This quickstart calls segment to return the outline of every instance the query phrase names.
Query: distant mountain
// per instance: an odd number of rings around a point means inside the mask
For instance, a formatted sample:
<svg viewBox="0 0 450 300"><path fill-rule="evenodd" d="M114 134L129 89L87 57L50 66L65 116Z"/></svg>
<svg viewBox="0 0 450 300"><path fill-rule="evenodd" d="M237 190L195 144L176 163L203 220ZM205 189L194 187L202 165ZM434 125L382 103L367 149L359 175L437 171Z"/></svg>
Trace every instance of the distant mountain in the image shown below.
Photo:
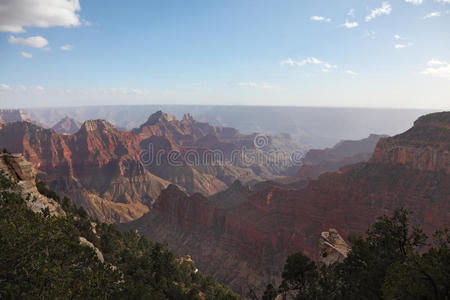
<svg viewBox="0 0 450 300"><path fill-rule="evenodd" d="M400 206L413 211L412 222L421 225L428 234L436 229L450 226L450 111L427 115L419 118L411 129L402 134L393 137L379 139L371 160L342 168L338 171L320 175L318 179L310 181L304 188L296 189L287 188L270 182L255 186L253 190L237 182L227 190L208 198L200 194L188 195L173 184L164 190L155 202L152 210L136 221L121 225L125 229L136 229L152 239L168 243L169 247L180 254L189 253L197 263L200 270L213 275L236 292L245 294L250 286L260 293L265 288L262 283L274 282L277 286L280 280L282 267L288 254L300 251L317 260L318 247L317 236L333 227L346 238L352 233L363 234L367 227L379 216L390 213ZM341 153L343 142L328 153Z"/></svg>
<svg viewBox="0 0 450 300"><path fill-rule="evenodd" d="M77 121L71 118L66 116L58 122L52 127L52 129L59 133L64 134L73 134L77 132L81 127L81 124Z"/></svg>
<svg viewBox="0 0 450 300"><path fill-rule="evenodd" d="M22 110L14 109L0 109L0 123L5 124L13 122L27 121L31 121L31 120L27 113Z"/></svg>
<svg viewBox="0 0 450 300"><path fill-rule="evenodd" d="M371 157L378 142L381 138L388 137L385 135L379 135L371 134L368 138L357 140L345 140L341 141L331 148L319 149L310 149L302 160L303 164L298 172L294 175L280 180L280 182L291 182L297 183L302 180L317 179L322 174L326 172L333 172L339 170L341 167L362 162L367 162Z"/></svg>
<svg viewBox="0 0 450 300"><path fill-rule="evenodd" d="M388 137L385 135L380 135L372 134L367 138L359 140L345 140L341 141L331 148L321 149L310 149L303 159L303 163L309 165L316 165L321 163L325 161L340 161L346 158L366 153L370 156L373 152L379 139L383 137Z"/></svg>
<svg viewBox="0 0 450 300"><path fill-rule="evenodd" d="M172 183L176 184L189 193L201 192L207 195L226 189L234 180L255 181L267 179L282 175L289 166L283 162L289 163L291 157L283 157L279 164L264 164L269 160L272 150L280 150L281 144L276 137L262 136L263 147L259 148L254 144L255 134L245 135L233 128L216 127L195 120L188 114L181 120L160 111L150 116L146 122L132 131L121 131L105 120L86 120L79 130L72 135L60 134L50 129L46 129L27 122L8 123L0 131L0 148L5 148L13 152L21 153L39 169L41 177L58 193L69 195L77 205L83 206L91 216L107 222L125 222L138 218L148 211L162 190ZM272 139L278 142L273 144ZM282 139L288 141L288 137Z"/></svg>
<svg viewBox="0 0 450 300"><path fill-rule="evenodd" d="M93 119L104 119L118 127L130 130L138 127L145 122L150 114L158 110L162 110L181 119L184 114L191 113L196 120L209 123L214 126L237 128L242 133L264 132L273 134L288 133L300 144L309 148L323 148L332 146L341 140L356 140L364 138L373 133L381 133L392 135L404 131L409 128L410 124L421 115L434 112L431 110L397 109L343 108L317 107L281 107L251 106L220 106L178 105L123 105L121 106L97 106L75 107L45 108L34 108L25 110L32 118L50 126L66 116L82 121Z"/></svg>

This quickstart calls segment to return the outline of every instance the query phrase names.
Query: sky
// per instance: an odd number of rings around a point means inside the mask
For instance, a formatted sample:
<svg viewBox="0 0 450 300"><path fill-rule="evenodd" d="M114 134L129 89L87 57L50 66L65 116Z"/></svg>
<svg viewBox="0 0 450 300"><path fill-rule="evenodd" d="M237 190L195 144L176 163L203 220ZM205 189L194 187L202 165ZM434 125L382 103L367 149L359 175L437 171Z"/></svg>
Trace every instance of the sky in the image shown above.
<svg viewBox="0 0 450 300"><path fill-rule="evenodd" d="M193 0L127 1L85 0L0 0L0 108L125 104L189 104L378 107L450 109L450 0L339 0Z"/></svg>

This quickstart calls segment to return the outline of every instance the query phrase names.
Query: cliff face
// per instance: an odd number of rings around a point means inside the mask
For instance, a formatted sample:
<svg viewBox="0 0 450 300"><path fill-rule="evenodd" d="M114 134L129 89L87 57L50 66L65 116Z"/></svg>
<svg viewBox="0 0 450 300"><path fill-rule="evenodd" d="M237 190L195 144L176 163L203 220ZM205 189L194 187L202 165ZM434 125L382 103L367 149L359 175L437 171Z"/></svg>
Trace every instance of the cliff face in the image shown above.
<svg viewBox="0 0 450 300"><path fill-rule="evenodd" d="M255 149L253 142L254 135L243 135L231 128L220 128L196 121L187 114L181 121L160 111L149 117L148 121L139 128L132 131L120 131L111 124L103 120L87 120L75 134L60 134L53 130L43 128L28 122L9 123L0 129L0 147L23 154L40 171L39 175L55 190L72 198L76 204L81 205L94 217L107 222L125 222L138 218L148 211L162 189L173 183L190 193L200 192L207 195L223 190L236 179L249 180L260 180L281 174L282 169L275 167L266 167L258 162L253 165L246 165L239 160L233 163L223 161L230 158L232 152L245 146L265 155L265 150ZM203 160L209 150L217 151L220 155L218 163ZM171 154L176 154L178 159L172 160ZM188 156L188 152L196 156Z"/></svg>
<svg viewBox="0 0 450 300"><path fill-rule="evenodd" d="M155 240L166 241L171 248L181 254L190 254L197 263L200 269L215 276L234 290L244 294L249 284L261 292L268 281L279 282L283 265L288 254L300 251L318 260L319 247L317 236L333 227L346 238L351 233L363 233L380 215L387 214L402 206L414 212L413 223L422 225L427 234L435 229L450 226L450 176L440 165L432 169L412 168L408 162L384 160L377 159L377 155L391 157L383 152L383 139L370 161L343 168L337 172L323 174L316 180L311 181L302 189L288 189L281 186L267 183L250 192L237 183L228 190L208 199L200 195L189 196L173 186L163 192L156 201L153 210L134 222L123 225L127 229L136 229ZM448 130L449 120L438 115L425 116L434 120L419 131L428 131L435 139L418 143L402 135L390 139L399 147L410 148L413 143L417 153L426 152L429 147L448 149L450 134ZM448 165L448 156L441 157L447 157L445 162L436 160ZM416 131L417 122L411 131ZM442 132L436 134L435 128Z"/></svg>
<svg viewBox="0 0 450 300"><path fill-rule="evenodd" d="M57 202L40 194L36 187L36 171L32 164L26 160L21 154L12 154L2 153L0 156L0 171L12 179L17 183L18 190L25 199L29 199L26 204L35 212L41 212L45 207L49 209L50 214L58 216L65 215L65 213Z"/></svg>
<svg viewBox="0 0 450 300"><path fill-rule="evenodd" d="M450 114L447 112L442 112L421 117L414 123L414 127L404 133L391 138L382 139L378 144L375 150L372 160L374 162L398 164L404 165L410 168L425 171L442 171L450 175Z"/></svg>

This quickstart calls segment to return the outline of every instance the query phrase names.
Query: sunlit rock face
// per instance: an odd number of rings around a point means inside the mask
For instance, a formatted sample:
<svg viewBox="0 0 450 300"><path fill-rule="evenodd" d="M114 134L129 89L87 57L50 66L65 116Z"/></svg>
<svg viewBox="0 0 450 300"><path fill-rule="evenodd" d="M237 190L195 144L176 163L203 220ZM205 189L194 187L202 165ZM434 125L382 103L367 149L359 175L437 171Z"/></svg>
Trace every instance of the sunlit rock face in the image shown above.
<svg viewBox="0 0 450 300"><path fill-rule="evenodd" d="M398 164L404 165L409 168L425 171L442 171L450 175L450 112L441 112L420 117L411 129L401 134L391 138L384 138L378 143L371 161L375 162Z"/></svg>
<svg viewBox="0 0 450 300"><path fill-rule="evenodd" d="M318 260L326 265L330 265L336 263L342 263L347 256L348 252L350 251L350 247L340 235L336 229L330 228L329 230L321 233L319 241L319 255Z"/></svg>

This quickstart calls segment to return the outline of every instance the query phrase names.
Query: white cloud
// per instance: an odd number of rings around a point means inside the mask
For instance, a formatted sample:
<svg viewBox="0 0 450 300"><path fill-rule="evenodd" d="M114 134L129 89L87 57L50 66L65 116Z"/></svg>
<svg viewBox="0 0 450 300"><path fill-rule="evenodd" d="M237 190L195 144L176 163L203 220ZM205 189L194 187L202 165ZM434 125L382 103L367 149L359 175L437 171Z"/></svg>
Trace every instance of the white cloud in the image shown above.
<svg viewBox="0 0 450 300"><path fill-rule="evenodd" d="M347 15L354 18L355 16L355 10L356 9L352 8L348 11Z"/></svg>
<svg viewBox="0 0 450 300"><path fill-rule="evenodd" d="M366 22L368 22L374 19L379 16L384 15L388 15L392 12L392 8L389 2L382 2L382 4L380 8L373 9L369 15L365 17Z"/></svg>
<svg viewBox="0 0 450 300"><path fill-rule="evenodd" d="M240 87L260 88L263 89L276 89L280 88L278 86L274 86L264 82L258 83L250 81L246 82L240 82L236 84Z"/></svg>
<svg viewBox="0 0 450 300"><path fill-rule="evenodd" d="M64 51L70 51L74 49L74 46L72 45L67 44L60 47L60 49Z"/></svg>
<svg viewBox="0 0 450 300"><path fill-rule="evenodd" d="M22 51L21 54L23 57L28 58L32 58L32 54L25 52Z"/></svg>
<svg viewBox="0 0 450 300"><path fill-rule="evenodd" d="M55 26L65 26L63 27L78 26L82 25L78 13L81 9L79 0L0 0L0 32L10 32L14 33L25 32L24 27L31 26L45 28Z"/></svg>
<svg viewBox="0 0 450 300"><path fill-rule="evenodd" d="M366 30L364 33L363 37L365 38L374 39L375 39L376 32L371 30Z"/></svg>
<svg viewBox="0 0 450 300"><path fill-rule="evenodd" d="M421 5L423 2L423 0L405 0L405 2L410 3L414 5Z"/></svg>
<svg viewBox="0 0 450 300"><path fill-rule="evenodd" d="M441 12L433 12L426 14L423 18L423 19L434 18L432 17L437 17L441 16Z"/></svg>
<svg viewBox="0 0 450 300"><path fill-rule="evenodd" d="M45 48L48 44L48 40L41 36L34 36L26 38L17 37L13 36L8 37L8 42L11 44L33 47L38 48Z"/></svg>
<svg viewBox="0 0 450 300"><path fill-rule="evenodd" d="M310 19L310 20L315 21L331 22L331 19L330 18L326 18L322 16L312 16Z"/></svg>
<svg viewBox="0 0 450 300"><path fill-rule="evenodd" d="M408 48L414 46L414 44L413 43L410 43L406 44L396 44L393 46L397 49Z"/></svg>
<svg viewBox="0 0 450 300"><path fill-rule="evenodd" d="M360 74L351 70L347 70L346 73L350 75L355 76L359 75Z"/></svg>
<svg viewBox="0 0 450 300"><path fill-rule="evenodd" d="M431 59L427 64L427 68L421 73L424 74L424 75L434 77L448 79L450 80L450 63L436 59Z"/></svg>
<svg viewBox="0 0 450 300"><path fill-rule="evenodd" d="M442 3L450 3L450 0L435 0L435 2Z"/></svg>
<svg viewBox="0 0 450 300"><path fill-rule="evenodd" d="M359 26L358 22L349 22L347 19L344 24L341 25L347 28L354 28Z"/></svg>
<svg viewBox="0 0 450 300"><path fill-rule="evenodd" d="M441 66L449 64L445 61L441 61L437 59L432 59L426 64L429 66Z"/></svg>
<svg viewBox="0 0 450 300"><path fill-rule="evenodd" d="M319 59L312 57L308 57L304 59L299 61L295 61L290 58L281 62L282 67L283 66L293 66L302 67L308 65L317 65L321 66L321 70L324 72L328 72L332 69L336 69L338 67L335 65L333 65L327 62L319 60Z"/></svg>
<svg viewBox="0 0 450 300"><path fill-rule="evenodd" d="M401 35L396 34L395 33L394 38L396 40L398 40L405 39L400 36Z"/></svg>

